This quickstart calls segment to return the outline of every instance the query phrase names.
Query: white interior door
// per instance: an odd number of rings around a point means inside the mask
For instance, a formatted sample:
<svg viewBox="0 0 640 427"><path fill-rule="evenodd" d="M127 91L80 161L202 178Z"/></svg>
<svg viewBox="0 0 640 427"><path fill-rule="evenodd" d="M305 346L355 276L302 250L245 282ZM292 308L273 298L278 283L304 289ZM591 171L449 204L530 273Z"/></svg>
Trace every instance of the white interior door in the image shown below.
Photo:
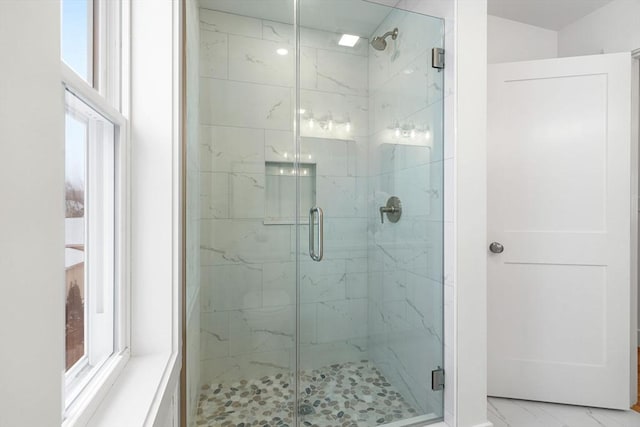
<svg viewBox="0 0 640 427"><path fill-rule="evenodd" d="M488 395L495 396L621 409L630 407L631 349L631 269L632 174L631 119L631 58L627 53L492 65L489 69L488 178L488 238L503 245L503 253L488 253Z"/></svg>

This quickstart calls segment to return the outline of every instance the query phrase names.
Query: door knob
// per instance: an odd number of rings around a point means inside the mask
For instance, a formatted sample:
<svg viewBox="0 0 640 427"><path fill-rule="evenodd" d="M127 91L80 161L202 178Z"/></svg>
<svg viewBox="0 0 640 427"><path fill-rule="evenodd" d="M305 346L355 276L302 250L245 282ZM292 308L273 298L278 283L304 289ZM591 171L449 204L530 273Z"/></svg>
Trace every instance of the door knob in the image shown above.
<svg viewBox="0 0 640 427"><path fill-rule="evenodd" d="M501 243L497 242L492 242L489 247L489 249L492 253L496 253L498 254L503 252L504 251L504 247Z"/></svg>

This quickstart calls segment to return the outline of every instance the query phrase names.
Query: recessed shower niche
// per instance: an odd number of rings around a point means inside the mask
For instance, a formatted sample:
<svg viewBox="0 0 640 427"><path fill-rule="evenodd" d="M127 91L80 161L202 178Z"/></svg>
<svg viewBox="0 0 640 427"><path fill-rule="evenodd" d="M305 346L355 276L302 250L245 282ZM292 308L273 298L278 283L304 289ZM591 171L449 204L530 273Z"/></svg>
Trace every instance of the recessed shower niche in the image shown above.
<svg viewBox="0 0 640 427"><path fill-rule="evenodd" d="M296 218L290 214L295 212L297 201L296 195L299 190L300 201L302 206L316 206L316 165L312 163L304 163L278 162L265 162L265 224L296 224ZM308 222L303 212L299 216L299 222Z"/></svg>
<svg viewBox="0 0 640 427"><path fill-rule="evenodd" d="M201 0L188 21L187 70L199 112L186 115L198 122L187 156L192 227L187 287L195 290L199 324L188 330L189 425L366 426L424 424L443 419L443 390L432 389L432 372L443 365L443 73L431 67L431 48L443 46L443 20L362 0ZM402 220L381 222L380 209L392 195L402 200ZM314 251L323 248L323 257L311 258L309 242L312 235ZM314 206L323 210L309 225L309 212Z"/></svg>

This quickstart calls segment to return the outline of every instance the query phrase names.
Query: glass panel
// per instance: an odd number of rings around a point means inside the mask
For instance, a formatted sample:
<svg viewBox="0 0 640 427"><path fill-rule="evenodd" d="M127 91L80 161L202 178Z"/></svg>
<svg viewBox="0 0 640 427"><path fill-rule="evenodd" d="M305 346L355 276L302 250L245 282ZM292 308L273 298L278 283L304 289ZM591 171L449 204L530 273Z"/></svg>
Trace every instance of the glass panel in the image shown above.
<svg viewBox="0 0 640 427"><path fill-rule="evenodd" d="M92 1L84 0L62 0L61 5L61 48L63 61L85 80L91 83L92 75L92 50L93 34Z"/></svg>
<svg viewBox="0 0 640 427"><path fill-rule="evenodd" d="M66 282L66 320L65 324L66 346L66 369L71 368L85 353L85 309L84 305L86 292L85 283L85 195L86 182L85 172L87 133L87 123L79 120L67 114L66 119L65 184L66 217L65 222L65 260Z"/></svg>
<svg viewBox="0 0 640 427"><path fill-rule="evenodd" d="M317 206L324 210L324 259L314 263L306 252L308 235L306 224L300 234L300 398L298 403L301 425L343 425L374 426L397 422L434 422L443 418L443 391L431 391L431 371L443 366L443 298L442 73L431 67L431 48L443 46L443 20L359 0L300 0L300 151L315 158ZM380 207L392 209L386 202L395 195L402 203L381 217ZM300 211L308 211L311 206L301 204Z"/></svg>
<svg viewBox="0 0 640 427"><path fill-rule="evenodd" d="M65 183L66 191L65 250L66 290L66 404L71 403L97 370L114 352L115 268L115 125L71 93L66 92L66 111Z"/></svg>
<svg viewBox="0 0 640 427"><path fill-rule="evenodd" d="M209 0L204 2L187 1L187 240L187 398L189 425L294 425L296 306L296 177L297 163L294 133L295 43L293 27L294 0L246 1Z"/></svg>

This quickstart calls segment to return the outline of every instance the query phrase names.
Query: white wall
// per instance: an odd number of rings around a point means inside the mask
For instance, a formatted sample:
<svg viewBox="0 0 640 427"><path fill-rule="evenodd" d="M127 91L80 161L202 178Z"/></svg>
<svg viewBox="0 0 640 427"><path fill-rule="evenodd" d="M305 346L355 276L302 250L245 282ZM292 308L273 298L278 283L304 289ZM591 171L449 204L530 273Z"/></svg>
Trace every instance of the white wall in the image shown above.
<svg viewBox="0 0 640 427"><path fill-rule="evenodd" d="M488 64L552 58L557 57L558 49L558 32L506 19L495 16L488 15Z"/></svg>
<svg viewBox="0 0 640 427"><path fill-rule="evenodd" d="M458 0L456 7L456 106L455 178L454 235L456 248L455 267L456 304L457 366L457 426L464 427L469 426L492 425L486 422L487 416L486 396L487 388L487 326L486 249L487 245L486 226L486 178L487 68L487 0Z"/></svg>
<svg viewBox="0 0 640 427"><path fill-rule="evenodd" d="M0 243L0 335L2 342L0 353L0 426L61 426L61 381L64 368L64 154L64 113L60 66L59 2L0 1L0 55L3 59L0 69L0 183L0 225L2 232Z"/></svg>
<svg viewBox="0 0 640 427"><path fill-rule="evenodd" d="M616 0L560 30L558 36L558 51L560 57L605 53L612 53L630 51L640 48L640 0Z"/></svg>

